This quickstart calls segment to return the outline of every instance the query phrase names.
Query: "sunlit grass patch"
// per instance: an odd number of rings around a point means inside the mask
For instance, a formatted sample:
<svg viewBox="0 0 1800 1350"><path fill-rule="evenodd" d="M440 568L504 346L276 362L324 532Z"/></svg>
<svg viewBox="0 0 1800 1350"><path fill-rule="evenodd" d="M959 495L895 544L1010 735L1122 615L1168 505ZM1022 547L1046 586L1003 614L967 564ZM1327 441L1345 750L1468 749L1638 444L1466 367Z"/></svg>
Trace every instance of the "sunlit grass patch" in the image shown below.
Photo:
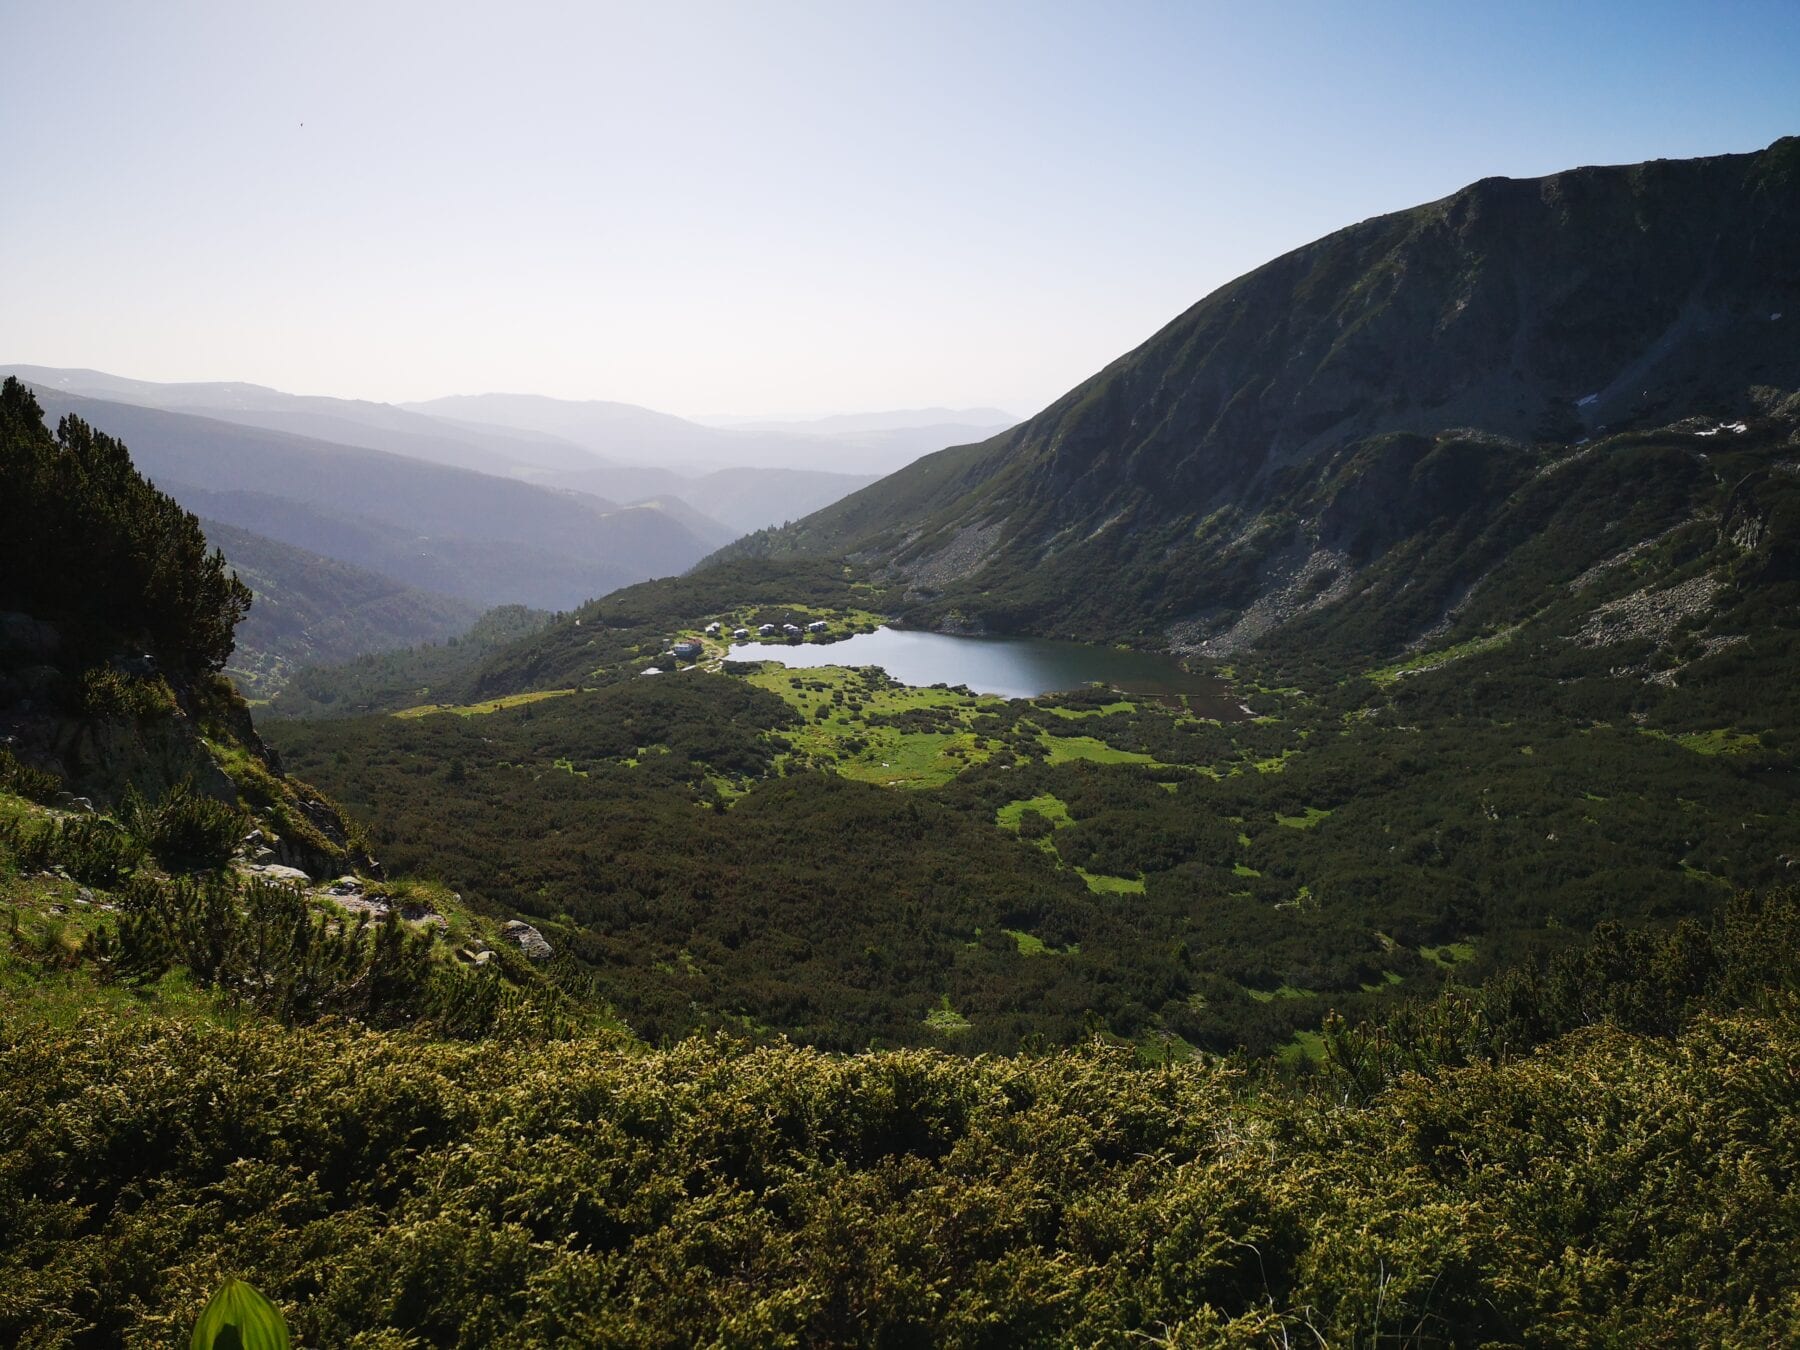
<svg viewBox="0 0 1800 1350"><path fill-rule="evenodd" d="M1450 968L1473 960L1477 950L1471 942L1454 942L1434 947L1420 947L1419 954L1425 959L1445 968Z"/></svg>
<svg viewBox="0 0 1800 1350"><path fill-rule="evenodd" d="M1493 634L1468 640L1450 647L1430 652L1419 653L1394 663L1368 671L1366 677L1379 686L1388 686L1406 675L1421 672L1507 645L1516 631L1516 626L1507 628Z"/></svg>
<svg viewBox="0 0 1800 1350"><path fill-rule="evenodd" d="M1184 1063L1198 1058L1198 1051L1192 1044L1178 1034L1163 1029L1152 1032L1135 1042L1136 1055L1139 1063L1147 1067L1156 1067L1171 1063Z"/></svg>
<svg viewBox="0 0 1800 1350"><path fill-rule="evenodd" d="M566 696L580 691L574 689L558 689L514 694L479 703L465 705L427 704L396 711L392 716L403 719L423 717L439 713L448 713L464 716L482 715L544 700Z"/></svg>
<svg viewBox="0 0 1800 1350"><path fill-rule="evenodd" d="M1153 756L1139 752L1119 750L1094 737L1053 737L1046 734L1040 737L1040 743L1044 745L1047 763L1054 765L1076 761L1112 763L1158 764Z"/></svg>
<svg viewBox="0 0 1800 1350"><path fill-rule="evenodd" d="M1278 1048L1277 1053L1281 1062L1293 1065L1303 1063L1322 1063L1326 1057L1326 1047L1324 1037L1318 1031L1300 1030L1295 1032L1291 1039Z"/></svg>
<svg viewBox="0 0 1800 1350"><path fill-rule="evenodd" d="M1141 877L1123 877L1092 873L1078 868L1076 870L1091 891L1098 894L1142 894L1145 889L1145 880Z"/></svg>
<svg viewBox="0 0 1800 1350"><path fill-rule="evenodd" d="M1079 944L1073 944L1061 949L1050 946L1034 935L1023 930L1005 929L1003 931L1014 939L1019 955L1024 957L1057 956L1067 956L1077 954L1080 949Z"/></svg>
<svg viewBox="0 0 1800 1350"><path fill-rule="evenodd" d="M1640 728L1642 734L1674 743L1701 755L1722 755L1746 753L1760 747L1760 737L1730 728L1720 728L1703 731L1672 733L1656 729Z"/></svg>
<svg viewBox="0 0 1800 1350"><path fill-rule="evenodd" d="M1041 710L1066 719L1075 720L1121 713L1132 713L1137 711L1137 704L1129 700L1121 700L1096 708L1072 708L1059 705L1050 705Z"/></svg>
<svg viewBox="0 0 1800 1350"><path fill-rule="evenodd" d="M928 1011L922 1019L922 1024L931 1030L940 1034L955 1036L967 1031L973 1026L969 1020L953 1009L947 994L942 997L940 1005Z"/></svg>
<svg viewBox="0 0 1800 1350"><path fill-rule="evenodd" d="M1318 991L1284 983L1273 990L1264 990L1247 988L1245 992L1254 1000L1265 1003L1272 1002L1277 999L1299 999L1316 997Z"/></svg>
<svg viewBox="0 0 1800 1350"><path fill-rule="evenodd" d="M1310 829L1332 814L1331 810L1305 806L1302 815L1292 816L1276 815L1275 819L1281 826L1297 829Z"/></svg>
<svg viewBox="0 0 1800 1350"><path fill-rule="evenodd" d="M1033 798L1015 800L1000 807L996 814L996 822L1000 827L1016 831L1020 829L1022 818L1026 811L1035 811L1059 828L1073 823L1065 802L1053 794L1044 794Z"/></svg>

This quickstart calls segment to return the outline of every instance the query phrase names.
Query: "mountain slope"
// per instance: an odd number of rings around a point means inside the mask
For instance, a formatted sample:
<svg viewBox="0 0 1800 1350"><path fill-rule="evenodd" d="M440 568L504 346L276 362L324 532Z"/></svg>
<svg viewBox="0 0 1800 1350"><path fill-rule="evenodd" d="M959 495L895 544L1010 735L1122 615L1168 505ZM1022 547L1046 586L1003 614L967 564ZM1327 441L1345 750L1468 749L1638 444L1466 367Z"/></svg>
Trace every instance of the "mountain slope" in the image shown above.
<svg viewBox="0 0 1800 1350"><path fill-rule="evenodd" d="M1686 435L1774 407L1800 374L1800 138L1755 154L1572 171L1533 181L1486 179L1441 201L1363 222L1297 250L1225 286L1033 419L980 445L942 451L789 528L740 541L729 554L859 554L910 584L911 618L1199 647L1234 630L1254 607L1310 585L1307 603L1349 595L1361 573L1405 542L1422 542L1442 516L1478 520L1546 464L1609 432L1703 417ZM1478 578L1447 571L1433 579L1446 594ZM1439 611L1396 639L1415 640L1446 616Z"/></svg>
<svg viewBox="0 0 1800 1350"><path fill-rule="evenodd" d="M344 662L364 654L437 641L462 633L480 616L473 604L402 584L386 576L275 541L222 522L201 518L207 541L224 553L231 569L254 593L250 612L237 628L235 649L225 668L247 694L267 696L279 688L290 671L301 666Z"/></svg>
<svg viewBox="0 0 1800 1350"><path fill-rule="evenodd" d="M128 442L138 466L191 509L233 525L483 606L520 601L544 608L567 608L629 581L680 572L711 545L662 511L624 508L586 494L550 489L396 455L186 415L40 391L40 399L53 419L71 411Z"/></svg>

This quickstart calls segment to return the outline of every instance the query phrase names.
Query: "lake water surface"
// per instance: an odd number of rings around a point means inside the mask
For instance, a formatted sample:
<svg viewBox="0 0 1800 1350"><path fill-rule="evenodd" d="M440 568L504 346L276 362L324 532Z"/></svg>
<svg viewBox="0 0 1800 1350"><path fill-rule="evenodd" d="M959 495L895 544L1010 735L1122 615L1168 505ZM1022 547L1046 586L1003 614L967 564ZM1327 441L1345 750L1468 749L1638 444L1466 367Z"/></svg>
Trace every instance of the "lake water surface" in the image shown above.
<svg viewBox="0 0 1800 1350"><path fill-rule="evenodd" d="M976 692L1023 698L1076 688L1096 682L1140 696L1184 696L1195 713L1224 720L1245 716L1220 681L1185 671L1173 657L1076 642L1034 638L966 637L885 627L833 643L743 643L730 647L729 659L774 661L792 668L881 666L895 680L911 686L965 685Z"/></svg>

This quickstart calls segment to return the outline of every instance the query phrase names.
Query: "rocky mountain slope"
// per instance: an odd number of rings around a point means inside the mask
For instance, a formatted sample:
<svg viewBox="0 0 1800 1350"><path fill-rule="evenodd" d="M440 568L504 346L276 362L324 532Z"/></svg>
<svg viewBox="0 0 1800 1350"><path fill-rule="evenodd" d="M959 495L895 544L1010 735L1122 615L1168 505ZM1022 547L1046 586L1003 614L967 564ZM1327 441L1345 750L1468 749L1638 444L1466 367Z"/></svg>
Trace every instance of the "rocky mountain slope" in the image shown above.
<svg viewBox="0 0 1800 1350"><path fill-rule="evenodd" d="M1620 552L1711 506L1702 499L1719 487L1705 456L1727 444L1764 452L1744 473L1772 471L1790 458L1792 393L1800 375L1800 138L1751 154L1570 171L1538 180L1485 179L1443 200L1359 223L1286 255L1225 286L1036 417L988 442L940 452L792 526L741 540L727 555L847 555L875 563L907 588L908 618L947 626L1071 634L1225 654L1271 638L1300 615L1360 604L1365 620L1407 590L1404 618L1356 639L1392 654L1446 631L1492 571L1544 537L1564 485L1586 482L1588 517L1562 517L1576 538ZM1634 436L1662 428L1655 455ZM1648 534L1613 529L1629 516Z"/></svg>

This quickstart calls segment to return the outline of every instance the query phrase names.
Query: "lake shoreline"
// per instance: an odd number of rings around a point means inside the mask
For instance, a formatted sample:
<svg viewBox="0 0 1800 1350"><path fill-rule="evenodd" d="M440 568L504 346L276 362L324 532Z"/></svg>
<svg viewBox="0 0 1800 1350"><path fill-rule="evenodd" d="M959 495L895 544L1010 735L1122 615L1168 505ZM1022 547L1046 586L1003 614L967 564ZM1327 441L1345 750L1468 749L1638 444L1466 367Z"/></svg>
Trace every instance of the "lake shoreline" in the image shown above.
<svg viewBox="0 0 1800 1350"><path fill-rule="evenodd" d="M1059 639L945 633L888 623L873 631L800 642L752 641L731 644L725 659L735 661L772 661L795 670L828 666L880 666L895 681L917 687L967 687L972 693L1026 699L1100 685L1132 698L1179 699L1201 715L1224 721L1240 720L1247 715L1242 703L1217 676L1195 674L1175 656Z"/></svg>

